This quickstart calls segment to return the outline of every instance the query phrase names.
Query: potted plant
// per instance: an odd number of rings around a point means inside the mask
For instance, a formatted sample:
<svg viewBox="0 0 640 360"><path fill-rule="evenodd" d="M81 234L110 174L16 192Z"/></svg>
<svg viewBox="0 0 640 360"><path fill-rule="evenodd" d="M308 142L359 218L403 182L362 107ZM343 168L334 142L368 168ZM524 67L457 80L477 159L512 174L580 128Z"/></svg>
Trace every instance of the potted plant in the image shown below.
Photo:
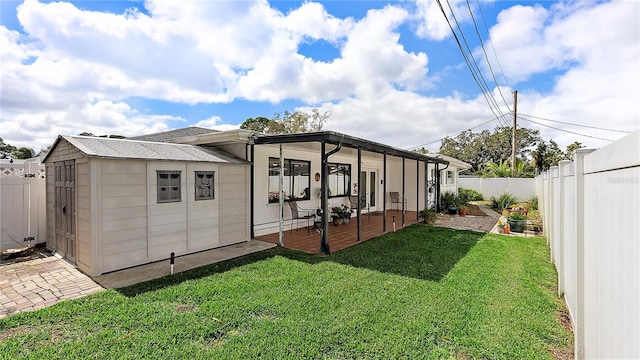
<svg viewBox="0 0 640 360"><path fill-rule="evenodd" d="M523 233L526 225L526 221L525 217L521 214L516 212L514 212L509 215L508 220L510 231L514 232Z"/></svg>
<svg viewBox="0 0 640 360"><path fill-rule="evenodd" d="M459 207L459 215L462 216L466 216L467 212L467 206L465 205L463 205Z"/></svg>
<svg viewBox="0 0 640 360"><path fill-rule="evenodd" d="M344 205L339 206L335 206L331 208L332 212L331 217L332 215L333 224L336 225L340 225L345 223L345 219L347 219L347 215L350 219L351 213L351 212L346 205L342 204Z"/></svg>
<svg viewBox="0 0 640 360"><path fill-rule="evenodd" d="M317 229L321 229L322 225L322 210L321 208L317 208L314 220L314 228Z"/></svg>
<svg viewBox="0 0 640 360"><path fill-rule="evenodd" d="M348 205L343 204L341 207L342 207L343 211L344 223L347 224L348 224L352 215L352 212Z"/></svg>
<svg viewBox="0 0 640 360"><path fill-rule="evenodd" d="M419 217L422 218L424 223L427 224L433 224L435 223L437 219L437 215L436 211L431 209L426 208L419 211Z"/></svg>
<svg viewBox="0 0 640 360"><path fill-rule="evenodd" d="M449 214L455 214L457 213L456 200L456 194L453 192L447 191L442 194L441 199L444 206L448 211Z"/></svg>

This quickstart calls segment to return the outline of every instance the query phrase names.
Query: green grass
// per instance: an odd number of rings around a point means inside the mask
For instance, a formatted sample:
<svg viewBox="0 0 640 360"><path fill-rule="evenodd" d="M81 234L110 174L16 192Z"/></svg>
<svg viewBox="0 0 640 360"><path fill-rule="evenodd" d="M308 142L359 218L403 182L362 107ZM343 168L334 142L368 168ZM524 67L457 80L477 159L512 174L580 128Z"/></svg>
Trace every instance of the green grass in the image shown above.
<svg viewBox="0 0 640 360"><path fill-rule="evenodd" d="M16 315L0 320L0 358L54 359L59 358L178 358L182 359L289 358L337 359L366 358L444 359L453 358L523 359L553 359L551 350L567 348L572 336L555 320L563 305L551 290L556 282L555 273L547 258L546 241L542 238L519 238L415 225L329 256L309 255L282 249L276 249L122 289L106 291L80 299L63 302L40 311Z"/></svg>

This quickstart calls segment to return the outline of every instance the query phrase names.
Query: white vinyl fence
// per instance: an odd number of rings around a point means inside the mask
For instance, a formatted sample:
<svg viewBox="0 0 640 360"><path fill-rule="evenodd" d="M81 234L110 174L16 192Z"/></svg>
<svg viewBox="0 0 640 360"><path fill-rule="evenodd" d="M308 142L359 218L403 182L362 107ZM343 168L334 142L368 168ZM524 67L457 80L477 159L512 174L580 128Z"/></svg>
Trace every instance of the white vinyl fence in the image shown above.
<svg viewBox="0 0 640 360"><path fill-rule="evenodd" d="M46 241L46 213L45 190L45 165L37 162L26 162L22 160L14 160L11 164L8 159L1 159L0 164L0 225L1 229L0 242L0 249L3 250L22 247Z"/></svg>
<svg viewBox="0 0 640 360"><path fill-rule="evenodd" d="M549 243L551 260L555 264L558 274L558 294L563 295L570 313L575 339L575 354L577 359L640 359L640 151L640 131L596 151L583 149L577 150L573 161L564 161L536 178L536 189L539 199L544 231Z"/></svg>
<svg viewBox="0 0 640 360"><path fill-rule="evenodd" d="M536 195L535 188L535 182L533 178L472 178L460 177L458 183L460 187L475 190L482 194L485 200L489 200L493 196L497 197L502 194L507 192L514 196L520 201L527 201Z"/></svg>

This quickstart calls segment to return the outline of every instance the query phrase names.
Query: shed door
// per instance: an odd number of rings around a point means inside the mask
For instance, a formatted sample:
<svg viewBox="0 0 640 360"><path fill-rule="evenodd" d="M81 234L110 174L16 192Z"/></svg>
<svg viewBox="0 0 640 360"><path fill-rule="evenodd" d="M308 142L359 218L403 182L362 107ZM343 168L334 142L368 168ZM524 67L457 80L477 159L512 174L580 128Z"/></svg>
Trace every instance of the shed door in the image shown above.
<svg viewBox="0 0 640 360"><path fill-rule="evenodd" d="M73 159L69 161L59 162L54 163L55 171L55 233L56 242L55 247L56 252L75 264L76 258L75 217L75 163Z"/></svg>

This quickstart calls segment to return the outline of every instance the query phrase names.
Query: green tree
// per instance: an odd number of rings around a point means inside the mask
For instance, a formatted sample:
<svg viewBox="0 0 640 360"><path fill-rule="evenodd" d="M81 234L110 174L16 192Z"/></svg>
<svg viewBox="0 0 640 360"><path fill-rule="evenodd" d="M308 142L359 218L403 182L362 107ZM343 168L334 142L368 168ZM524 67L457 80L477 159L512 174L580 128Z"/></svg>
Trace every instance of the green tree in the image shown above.
<svg viewBox="0 0 640 360"><path fill-rule="evenodd" d="M575 141L567 146L564 158L568 160L573 160L573 155L577 149L584 148L585 146L581 143L577 141Z"/></svg>
<svg viewBox="0 0 640 360"><path fill-rule="evenodd" d="M255 118L249 118L244 121L240 126L241 129L255 131L263 133L267 133L267 130L272 120L265 117L257 117Z"/></svg>
<svg viewBox="0 0 640 360"><path fill-rule="evenodd" d="M19 147L21 148L17 148L12 152L11 157L15 158L16 159L27 159L31 158L35 156L35 152L33 149L25 147Z"/></svg>
<svg viewBox="0 0 640 360"><path fill-rule="evenodd" d="M276 113L272 119L263 117L251 118L246 119L240 126L241 129L251 130L269 134L285 134L321 131L324 125L331 116L330 112L320 113L319 109L313 109L310 114L297 110L293 112L285 111L284 114Z"/></svg>
<svg viewBox="0 0 640 360"><path fill-rule="evenodd" d="M5 159L10 156L12 152L16 150L16 147L9 144L6 144L2 138L0 136L0 158Z"/></svg>
<svg viewBox="0 0 640 360"><path fill-rule="evenodd" d="M471 172L481 174L485 164L489 163L500 164L502 161L510 159L511 153L511 142L512 136L511 127L502 127L498 126L493 132L487 130L477 133L467 130L452 138L447 137L442 142L439 152L441 154L453 157L466 162L472 165ZM533 148L541 139L538 130L534 130L525 128L518 128L517 131L518 152L517 157L525 162L525 168Z"/></svg>
<svg viewBox="0 0 640 360"><path fill-rule="evenodd" d="M485 164L483 169L482 176L486 178L505 177L511 177L511 168L506 160L504 160L496 164L493 162L489 162Z"/></svg>
<svg viewBox="0 0 640 360"><path fill-rule="evenodd" d="M543 141L539 142L537 147L532 153L532 162L535 169L538 174L547 170L552 166L557 165L558 162L563 159L565 154L561 151L558 145L554 140L550 140L548 144Z"/></svg>

